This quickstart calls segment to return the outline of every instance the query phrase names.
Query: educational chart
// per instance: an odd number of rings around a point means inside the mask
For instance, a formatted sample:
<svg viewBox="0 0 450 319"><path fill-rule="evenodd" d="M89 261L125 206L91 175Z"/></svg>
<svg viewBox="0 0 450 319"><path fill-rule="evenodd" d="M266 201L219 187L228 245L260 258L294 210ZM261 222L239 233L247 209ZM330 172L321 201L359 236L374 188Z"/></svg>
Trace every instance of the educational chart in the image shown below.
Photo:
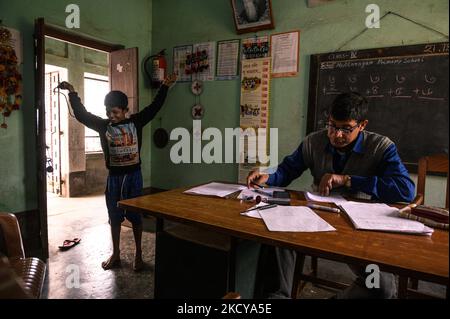
<svg viewBox="0 0 450 319"><path fill-rule="evenodd" d="M263 36L261 37L255 37L244 39L242 41L242 60L252 59L256 59L269 57L269 53L270 53L269 49L270 47L269 36Z"/></svg>
<svg viewBox="0 0 450 319"><path fill-rule="evenodd" d="M239 74L239 62L240 40L238 39L236 40L231 40L219 41L217 45L217 57L216 80L231 80L237 78Z"/></svg>
<svg viewBox="0 0 450 319"><path fill-rule="evenodd" d="M269 127L269 112L270 90L270 69L271 58L262 58L260 59L242 60L241 89L240 116L240 127L244 132L240 138L240 154L239 177L239 183L245 183L249 172L257 168L265 169L263 168L257 156L258 152L257 146L264 148L258 151L267 155L267 148L268 144L267 131ZM261 128L265 130L257 130Z"/></svg>
<svg viewBox="0 0 450 319"><path fill-rule="evenodd" d="M207 42L203 43L193 44L193 52L188 58L190 67L189 70L193 80L208 81L215 81L215 69L216 49L215 42Z"/></svg>
<svg viewBox="0 0 450 319"><path fill-rule="evenodd" d="M192 78L192 74L188 70L187 66L188 56L192 55L193 49L193 45L186 45L174 47L173 52L173 71L177 76L177 82L190 82Z"/></svg>

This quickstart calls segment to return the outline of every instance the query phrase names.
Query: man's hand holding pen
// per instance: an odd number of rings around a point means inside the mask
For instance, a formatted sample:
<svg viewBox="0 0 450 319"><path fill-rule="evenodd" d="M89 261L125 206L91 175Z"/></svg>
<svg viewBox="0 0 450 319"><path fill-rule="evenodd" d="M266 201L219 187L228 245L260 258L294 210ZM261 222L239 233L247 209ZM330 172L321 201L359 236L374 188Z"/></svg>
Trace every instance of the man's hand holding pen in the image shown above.
<svg viewBox="0 0 450 319"><path fill-rule="evenodd" d="M265 184L269 178L269 176L270 175L261 173L259 170L255 170L251 172L250 173L247 178L247 184L248 188L255 188L255 186L260 188L264 188L265 187L261 185L264 184Z"/></svg>

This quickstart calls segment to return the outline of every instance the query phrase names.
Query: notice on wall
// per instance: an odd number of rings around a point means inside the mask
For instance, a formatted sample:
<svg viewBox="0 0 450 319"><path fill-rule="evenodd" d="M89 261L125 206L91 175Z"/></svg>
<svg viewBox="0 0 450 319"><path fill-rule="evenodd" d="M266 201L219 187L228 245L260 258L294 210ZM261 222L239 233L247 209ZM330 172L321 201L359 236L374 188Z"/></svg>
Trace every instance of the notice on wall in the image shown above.
<svg viewBox="0 0 450 319"><path fill-rule="evenodd" d="M299 41L299 31L293 31L295 32L290 32L275 34L271 35L271 46L272 68L272 77L292 77L298 74Z"/></svg>
<svg viewBox="0 0 450 319"><path fill-rule="evenodd" d="M262 166L257 157L258 151L267 153L268 140L266 135L269 125L270 82L271 62L271 58L262 58L260 59L251 59L242 61L241 88L240 117L240 127L243 131L240 138L240 154L239 177L239 183L245 183L248 172Z"/></svg>
<svg viewBox="0 0 450 319"><path fill-rule="evenodd" d="M173 52L173 71L177 76L177 82L191 82L192 76L187 67L187 61L188 57L192 54L193 49L193 45L186 45L174 47Z"/></svg>
<svg viewBox="0 0 450 319"><path fill-rule="evenodd" d="M251 59L256 59L269 57L270 52L269 48L270 48L269 36L263 36L261 37L255 37L244 39L242 41L242 60Z"/></svg>
<svg viewBox="0 0 450 319"><path fill-rule="evenodd" d="M217 55L216 80L229 80L236 79L239 75L239 62L240 40L238 39L236 40L231 40L219 41L217 45Z"/></svg>

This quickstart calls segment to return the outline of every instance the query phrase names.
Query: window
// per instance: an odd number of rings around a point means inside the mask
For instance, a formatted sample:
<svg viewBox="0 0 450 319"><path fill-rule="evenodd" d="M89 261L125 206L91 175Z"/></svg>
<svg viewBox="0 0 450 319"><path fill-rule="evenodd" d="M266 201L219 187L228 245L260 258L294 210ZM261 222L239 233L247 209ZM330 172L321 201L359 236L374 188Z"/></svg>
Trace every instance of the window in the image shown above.
<svg viewBox="0 0 450 319"><path fill-rule="evenodd" d="M84 73L84 100L87 111L102 118L106 118L106 113L104 103L104 98L110 89L109 80L108 76L89 73ZM102 152L99 134L97 132L86 127L85 130L85 153L93 153Z"/></svg>

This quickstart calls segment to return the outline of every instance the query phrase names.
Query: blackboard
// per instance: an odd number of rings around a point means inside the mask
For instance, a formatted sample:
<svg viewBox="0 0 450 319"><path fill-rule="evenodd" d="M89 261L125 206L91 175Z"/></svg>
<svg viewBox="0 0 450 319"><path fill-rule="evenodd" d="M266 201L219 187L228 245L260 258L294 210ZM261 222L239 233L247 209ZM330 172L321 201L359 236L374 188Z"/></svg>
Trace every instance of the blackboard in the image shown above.
<svg viewBox="0 0 450 319"><path fill-rule="evenodd" d="M343 92L355 91L365 96L369 102L369 110L367 130L387 136L396 143L401 158L411 172L415 172L419 158L426 155L440 153L448 154L449 134L449 102L448 98L449 66L449 42L406 46L337 52L312 55L310 73L307 133L324 128L327 122L327 109L337 95Z"/></svg>

